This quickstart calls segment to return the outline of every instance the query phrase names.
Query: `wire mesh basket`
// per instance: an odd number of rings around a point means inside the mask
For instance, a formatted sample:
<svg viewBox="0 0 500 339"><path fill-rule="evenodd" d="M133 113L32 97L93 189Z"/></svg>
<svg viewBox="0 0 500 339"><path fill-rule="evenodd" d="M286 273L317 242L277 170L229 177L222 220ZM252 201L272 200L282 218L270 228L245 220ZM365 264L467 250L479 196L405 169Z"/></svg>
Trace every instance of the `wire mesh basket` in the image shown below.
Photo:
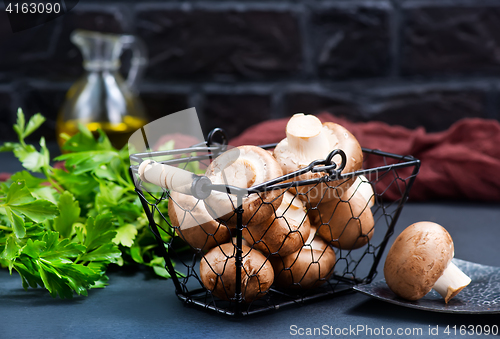
<svg viewBox="0 0 500 339"><path fill-rule="evenodd" d="M232 316L244 316L323 299L351 291L354 285L372 282L377 274L377 267L419 170L420 162L411 156L404 156L363 148L363 169L350 173L342 173L345 156L342 150L332 150L327 159L315 161L301 170L246 189L230 187L236 202L231 223L227 219L201 220L196 228L183 229L182 225L186 220L199 218L196 210L204 202L194 197L191 203L178 204L179 195L167 189L153 190L146 184L139 184L136 190L149 221L150 227L158 242L178 297L187 304ZM229 149L222 129L216 129L209 134L205 143L182 149L136 154L130 157L137 163L147 159L182 168L190 168L194 163L201 174L218 155ZM274 214L257 228L243 216L242 200L254 194L261 205L256 209L272 208ZM320 186L323 194L334 192L339 197L326 208L326 202L310 201L308 193ZM361 204L353 202L360 185L369 185L371 194ZM293 179L306 172L320 172L326 174L320 178L298 181ZM288 210L303 205L305 216L293 218L287 216ZM210 191L229 192L223 185L208 184L204 186L205 193ZM276 190L275 199L280 199L280 204L264 199L264 193ZM274 232L279 223L288 230L286 236L279 238ZM130 165L130 175L138 179L138 165ZM300 243L299 249L287 247L292 238ZM331 159L337 156L343 159L339 166ZM258 146L271 151L276 144ZM350 186L349 194L337 193ZM197 232L196 242L191 235L193 231ZM355 235L346 240L353 229Z"/></svg>

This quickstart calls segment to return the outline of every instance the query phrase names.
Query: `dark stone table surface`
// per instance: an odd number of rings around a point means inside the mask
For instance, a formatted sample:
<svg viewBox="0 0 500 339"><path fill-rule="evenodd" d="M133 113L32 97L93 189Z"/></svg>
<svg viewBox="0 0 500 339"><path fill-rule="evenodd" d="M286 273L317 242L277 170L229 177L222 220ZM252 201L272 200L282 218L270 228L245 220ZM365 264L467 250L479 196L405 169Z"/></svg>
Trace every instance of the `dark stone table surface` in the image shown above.
<svg viewBox="0 0 500 339"><path fill-rule="evenodd" d="M393 337L431 337L435 338L474 337L478 330L496 326L496 333L500 336L500 314L471 315L440 313L418 310L388 303L355 292L311 304L283 309L237 320L186 306L176 297L172 281L159 279L142 269L130 270L113 270L109 272L109 286L104 289L91 290L88 297L76 297L71 300L53 299L43 288L23 290L20 279L14 272L11 277L7 270L0 270L0 339L25 338L268 338L307 337L307 329L320 331L316 337L382 337L390 331ZM475 202L434 202L423 203L406 203L388 246L404 228L415 222L425 220L439 223L447 229L454 240L456 258L485 265L500 266L500 208L498 204ZM21 169L18 161L9 153L0 153L1 172L13 172ZM383 279L382 264L385 260L384 256L379 267L380 275L375 280ZM52 145L51 154L57 153L56 145ZM397 335L398 330L404 334Z"/></svg>
<svg viewBox="0 0 500 339"><path fill-rule="evenodd" d="M77 297L72 300L53 299L44 289L23 290L20 278L3 269L0 273L0 338L230 338L268 338L309 337L300 333L316 328L323 330L318 337L381 337L391 331L392 337L440 337L447 338L476 336L460 333L460 326L479 328L500 326L500 314L475 315L450 314L416 310L380 301L356 292L311 304L284 309L236 320L185 306L175 295L172 282L155 278L143 270L111 271L109 285L104 289L90 291L89 297ZM455 257L486 265L499 266L500 209L498 205L482 203L431 202L427 203L407 203L396 227L396 235L413 222L427 220L438 222L447 228L455 241ZM398 330L415 333L411 335L397 335ZM444 332L448 325L450 334ZM438 330L438 336L433 335Z"/></svg>

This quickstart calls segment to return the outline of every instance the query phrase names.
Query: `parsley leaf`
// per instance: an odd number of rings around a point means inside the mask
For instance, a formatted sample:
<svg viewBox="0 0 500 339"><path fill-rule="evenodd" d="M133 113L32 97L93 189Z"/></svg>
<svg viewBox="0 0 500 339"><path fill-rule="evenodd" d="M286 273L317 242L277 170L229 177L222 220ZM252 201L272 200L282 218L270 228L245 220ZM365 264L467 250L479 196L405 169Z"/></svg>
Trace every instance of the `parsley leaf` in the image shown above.
<svg viewBox="0 0 500 339"><path fill-rule="evenodd" d="M22 238L25 236L26 232L24 220L21 216L12 211L10 207L4 206L4 209L8 219L10 222L15 234L17 238Z"/></svg>
<svg viewBox="0 0 500 339"><path fill-rule="evenodd" d="M13 238L11 237L10 237L6 239L6 244L3 251L0 256L0 258L6 260L8 263L9 271L12 272L12 269L14 260L17 256L20 250L20 249Z"/></svg>
<svg viewBox="0 0 500 339"><path fill-rule="evenodd" d="M120 244L127 247L131 247L138 232L135 226L131 224L125 224L121 226L117 229L117 232L115 237L114 237L112 241L116 244Z"/></svg>
<svg viewBox="0 0 500 339"><path fill-rule="evenodd" d="M81 254L86 249L82 245L70 242L69 239L59 240L59 234L56 232L48 232L43 235L42 240L35 240L29 239L21 251L20 261L20 265L14 264L14 268L25 278L29 285L33 286L33 284L45 286L53 297L58 295L62 298L71 298L73 295L73 291L79 294L87 295L87 289L91 287L100 277L99 273L84 265L73 262L71 259Z"/></svg>
<svg viewBox="0 0 500 339"><path fill-rule="evenodd" d="M21 216L23 215L36 222L41 222L47 219L54 218L57 212L57 209L55 205L49 201L41 199L35 199L25 184L24 180L20 180L12 183L9 188L5 201L0 206L4 208L7 217L17 237L22 239L25 235L25 221Z"/></svg>
<svg viewBox="0 0 500 339"><path fill-rule="evenodd" d="M73 194L69 191L65 191L60 196L58 204L58 208L60 212L59 216L56 217L54 221L54 229L59 232L60 236L68 238L72 234L72 226L79 219L81 209L80 209L78 201L75 201Z"/></svg>
<svg viewBox="0 0 500 339"><path fill-rule="evenodd" d="M97 139L84 125L79 125L79 133L68 139L63 148L67 152L53 160L64 161L64 168L52 168L50 156L43 136L37 147L26 143L25 138L33 133L46 119L40 114L34 114L27 122L23 112L20 108L14 128L19 140L0 145L0 151L13 152L26 170L14 173L8 181L0 183L0 266L19 272L23 288L45 287L53 297L70 298L74 295L87 295L89 289L107 286L108 279L105 273L110 264L140 263L149 267L160 276L168 277L163 259L155 253L157 242L147 226L148 222L135 190L135 186L129 175L128 148L114 149L104 131L98 131ZM41 173L35 177L31 172Z"/></svg>
<svg viewBox="0 0 500 339"><path fill-rule="evenodd" d="M112 241L116 234L112 222L112 215L108 213L109 214L100 214L95 218L89 217L85 226L86 234L84 244L86 247L86 251L80 258L81 261L91 261L106 260L110 262L116 262L121 255L121 252L118 248Z"/></svg>

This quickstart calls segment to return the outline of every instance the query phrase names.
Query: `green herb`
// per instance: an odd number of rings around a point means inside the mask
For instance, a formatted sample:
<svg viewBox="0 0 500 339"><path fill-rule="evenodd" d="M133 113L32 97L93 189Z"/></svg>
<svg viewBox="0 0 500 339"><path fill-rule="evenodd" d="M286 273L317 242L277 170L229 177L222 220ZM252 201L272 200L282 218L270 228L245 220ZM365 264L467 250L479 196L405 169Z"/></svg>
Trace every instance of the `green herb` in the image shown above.
<svg viewBox="0 0 500 339"><path fill-rule="evenodd" d="M155 255L156 241L147 226L147 220L128 172L129 164L127 147L120 150L113 148L104 132L99 130L97 139L84 125L79 126L79 133L68 140L62 149L69 151L53 160L65 162L64 169L51 166L50 155L43 136L39 143L39 148L26 143L25 139L37 129L46 119L38 113L26 122L23 112L20 108L14 128L20 142L8 142L0 146L0 151L12 151L26 170L14 173L8 181L0 184L0 265L19 273L24 288L41 286L46 288L53 297L70 298L75 294L87 296L87 289L106 286L108 279L105 274L109 264L139 264L151 267L158 275L169 278L163 258ZM168 240L170 236L166 233L161 236ZM32 173L40 173L36 177Z"/></svg>

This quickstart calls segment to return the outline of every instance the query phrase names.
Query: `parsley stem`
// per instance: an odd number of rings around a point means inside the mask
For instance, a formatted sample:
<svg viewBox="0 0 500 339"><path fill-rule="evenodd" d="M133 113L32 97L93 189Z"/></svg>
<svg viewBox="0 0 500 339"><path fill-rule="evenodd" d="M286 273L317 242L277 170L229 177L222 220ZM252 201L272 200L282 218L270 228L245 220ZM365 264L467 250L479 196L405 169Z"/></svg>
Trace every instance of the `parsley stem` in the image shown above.
<svg viewBox="0 0 500 339"><path fill-rule="evenodd" d="M63 193L65 191L57 182L52 179L51 175L46 167L44 167L43 170L43 172L49 182L59 193Z"/></svg>
<svg viewBox="0 0 500 339"><path fill-rule="evenodd" d="M120 176L119 177L119 174L117 178L119 183L120 183L128 189L134 191L134 185L124 179Z"/></svg>

